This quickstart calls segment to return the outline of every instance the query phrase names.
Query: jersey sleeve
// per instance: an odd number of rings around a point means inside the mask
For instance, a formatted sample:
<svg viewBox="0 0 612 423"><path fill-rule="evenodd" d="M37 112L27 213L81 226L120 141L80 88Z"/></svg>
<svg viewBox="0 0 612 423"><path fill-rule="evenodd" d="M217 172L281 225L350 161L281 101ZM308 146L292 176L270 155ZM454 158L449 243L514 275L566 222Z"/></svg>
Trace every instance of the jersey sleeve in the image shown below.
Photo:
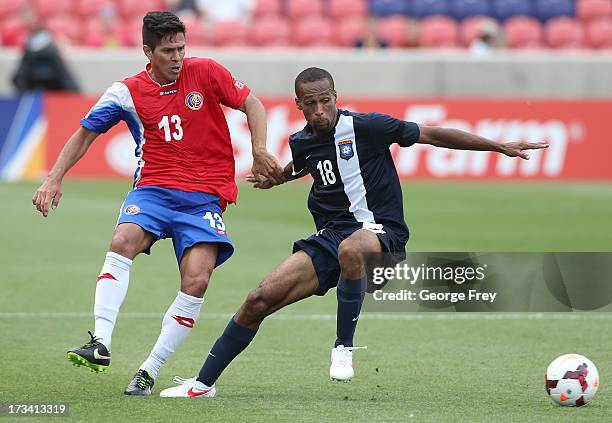
<svg viewBox="0 0 612 423"><path fill-rule="evenodd" d="M120 121L124 119L125 113L124 106L126 94L129 97L129 92L127 86L120 82L115 82L112 86L108 88L95 105L91 108L89 112L80 122L81 126L99 134L106 132Z"/></svg>
<svg viewBox="0 0 612 423"><path fill-rule="evenodd" d="M302 171L306 166L306 162L304 150L299 143L294 140L292 136L290 139L289 144L292 156L293 164L293 174L295 175Z"/></svg>
<svg viewBox="0 0 612 423"><path fill-rule="evenodd" d="M230 108L237 109L243 104L250 92L250 90L243 82L236 80L226 68L214 61L210 60L209 75L209 80L212 88L220 103Z"/></svg>
<svg viewBox="0 0 612 423"><path fill-rule="evenodd" d="M409 122L398 119L388 115L376 113L371 113L368 115L369 121L369 125L372 138L375 140L376 144L385 149L389 148L391 144L396 143L403 147L409 147L418 141L420 134L419 126L413 122Z"/></svg>

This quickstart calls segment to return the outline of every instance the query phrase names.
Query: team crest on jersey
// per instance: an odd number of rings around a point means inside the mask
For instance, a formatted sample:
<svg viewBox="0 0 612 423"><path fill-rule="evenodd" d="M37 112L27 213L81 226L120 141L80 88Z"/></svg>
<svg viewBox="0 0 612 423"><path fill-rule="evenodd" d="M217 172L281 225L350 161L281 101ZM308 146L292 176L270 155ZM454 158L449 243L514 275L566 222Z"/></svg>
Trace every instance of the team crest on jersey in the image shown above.
<svg viewBox="0 0 612 423"><path fill-rule="evenodd" d="M140 212L140 208L136 205L128 205L124 210L124 214L129 215L135 215L139 213Z"/></svg>
<svg viewBox="0 0 612 423"><path fill-rule="evenodd" d="M185 101L185 103L190 109L195 110L199 110L202 108L203 104L203 97L201 93L197 92L191 92L186 96Z"/></svg>
<svg viewBox="0 0 612 423"><path fill-rule="evenodd" d="M341 158L347 160L351 159L354 155L353 140L343 140L338 143L339 153Z"/></svg>

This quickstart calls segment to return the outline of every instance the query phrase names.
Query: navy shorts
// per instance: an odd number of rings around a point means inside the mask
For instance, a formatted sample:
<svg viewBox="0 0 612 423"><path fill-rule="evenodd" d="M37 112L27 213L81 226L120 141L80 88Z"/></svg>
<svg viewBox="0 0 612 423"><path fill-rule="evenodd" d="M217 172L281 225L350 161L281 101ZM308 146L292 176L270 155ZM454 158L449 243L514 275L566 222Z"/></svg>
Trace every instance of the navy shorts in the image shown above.
<svg viewBox="0 0 612 423"><path fill-rule="evenodd" d="M217 243L219 247L216 266L220 265L232 256L234 248L227 234L223 220L219 198L215 195L205 193L191 192L152 186L141 186L129 192L122 206L117 225L124 223L134 223L157 237L154 241L166 238L172 238L176 257L179 265L186 249L198 243ZM144 252L150 255L150 247Z"/></svg>
<svg viewBox="0 0 612 423"><path fill-rule="evenodd" d="M408 236L401 238L385 225L375 229L364 227L363 223L352 222L342 223L334 222L333 227L326 227L308 238L296 241L293 247L293 253L303 251L311 257L318 278L319 288L315 295L324 296L329 289L337 286L341 271L338 259L338 249L341 242L360 229L369 229L378 236L383 252L392 254L397 262L405 260L405 248Z"/></svg>

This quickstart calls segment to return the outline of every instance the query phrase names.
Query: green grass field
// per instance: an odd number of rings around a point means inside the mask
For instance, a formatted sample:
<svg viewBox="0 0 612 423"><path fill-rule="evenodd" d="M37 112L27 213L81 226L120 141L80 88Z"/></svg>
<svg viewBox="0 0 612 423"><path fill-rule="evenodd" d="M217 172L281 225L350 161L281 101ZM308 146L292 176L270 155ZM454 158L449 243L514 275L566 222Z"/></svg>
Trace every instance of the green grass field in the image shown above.
<svg viewBox="0 0 612 423"><path fill-rule="evenodd" d="M356 378L347 385L328 381L329 352L335 337L335 294L299 302L266 321L253 344L230 366L217 385L216 399L177 400L126 397L121 393L157 338L162 316L178 290L178 273L170 240L155 245L152 256L140 256L134 264L129 292L118 321L113 341L113 361L109 375L99 375L71 366L65 357L66 348L83 344L94 324L91 315L95 284L128 182L66 182L62 204L47 220L38 215L30 203L35 184L1 184L0 279L0 403L65 402L71 406L68 420L90 422L140 421L267 422L375 421L388 422L500 421L575 422L609 421L612 413L610 314L580 315L574 320L557 315L493 315L461 314L401 315L394 319L363 316L355 341L370 348L355 353ZM410 251L612 251L612 184L485 184L412 182L404 185L405 216L412 232ZM313 225L305 207L308 185L298 183L262 193L242 185L239 205L226 212L225 222L238 250L232 259L215 272L199 321L192 334L161 371L153 393L172 385L172 376L193 377L209 349L247 293L290 252L293 240L313 233ZM593 403L578 409L556 407L546 396L543 386L544 369L555 356L572 351L585 354L598 365L603 383Z"/></svg>

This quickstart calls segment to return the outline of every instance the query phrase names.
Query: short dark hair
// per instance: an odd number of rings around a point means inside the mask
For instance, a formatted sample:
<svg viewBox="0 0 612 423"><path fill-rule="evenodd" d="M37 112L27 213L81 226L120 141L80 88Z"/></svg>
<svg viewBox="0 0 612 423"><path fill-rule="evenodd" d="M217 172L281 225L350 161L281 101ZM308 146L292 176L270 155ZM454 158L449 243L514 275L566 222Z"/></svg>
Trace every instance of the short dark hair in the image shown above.
<svg viewBox="0 0 612 423"><path fill-rule="evenodd" d="M168 12L153 11L146 14L143 19L142 33L143 41L143 45L147 45L153 51L163 38L169 36L171 37L179 33L185 33L185 26L175 14Z"/></svg>
<svg viewBox="0 0 612 423"><path fill-rule="evenodd" d="M295 93L299 98L299 85L303 83L310 82L314 82L326 79L330 81L331 88L334 89L334 81L332 75L327 71L323 69L315 67L311 67L304 70L296 77L295 82Z"/></svg>

